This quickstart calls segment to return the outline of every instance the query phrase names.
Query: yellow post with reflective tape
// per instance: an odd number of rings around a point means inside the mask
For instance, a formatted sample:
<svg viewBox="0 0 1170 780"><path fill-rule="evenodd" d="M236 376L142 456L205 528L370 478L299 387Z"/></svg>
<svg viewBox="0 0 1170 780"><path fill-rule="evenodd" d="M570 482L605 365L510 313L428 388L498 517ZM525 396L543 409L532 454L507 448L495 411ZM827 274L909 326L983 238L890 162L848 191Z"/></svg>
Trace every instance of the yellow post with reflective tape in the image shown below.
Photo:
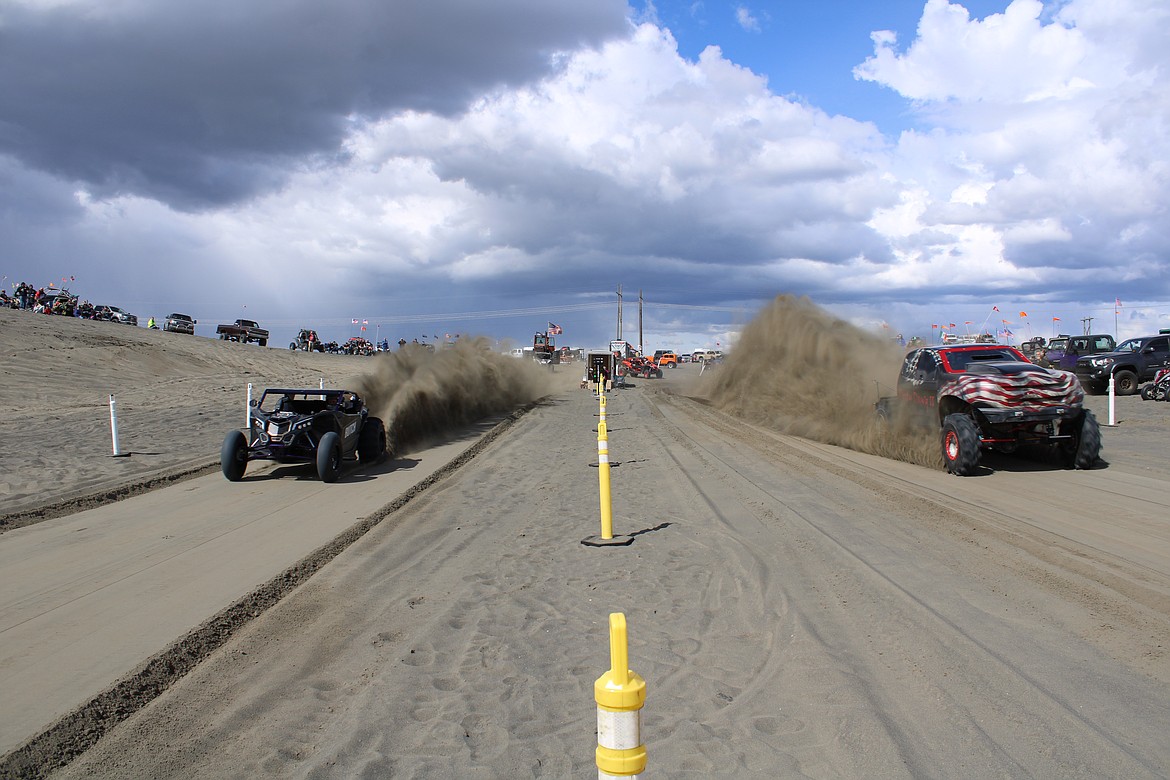
<svg viewBox="0 0 1170 780"><path fill-rule="evenodd" d="M594 686L597 715L598 746L596 750L596 761L599 778L637 778L646 768L647 754L640 735L640 718L646 695L646 684L642 677L629 669L626 619L624 613L610 613L609 620L611 669L597 679Z"/></svg>
<svg viewBox="0 0 1170 780"><path fill-rule="evenodd" d="M608 447L607 424L603 421L598 423L598 465L600 496L601 539L608 540L613 539L612 504Z"/></svg>

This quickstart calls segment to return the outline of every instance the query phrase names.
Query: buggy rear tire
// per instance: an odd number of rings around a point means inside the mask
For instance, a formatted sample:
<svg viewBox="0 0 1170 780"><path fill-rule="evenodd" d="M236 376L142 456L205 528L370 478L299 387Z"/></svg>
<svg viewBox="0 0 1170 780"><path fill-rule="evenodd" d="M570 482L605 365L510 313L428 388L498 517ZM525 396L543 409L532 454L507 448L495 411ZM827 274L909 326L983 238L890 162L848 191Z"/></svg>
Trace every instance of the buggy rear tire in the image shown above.
<svg viewBox="0 0 1170 780"><path fill-rule="evenodd" d="M224 476L230 481L239 481L243 478L247 465L247 455L248 443L243 433L237 429L227 434L221 447L221 469Z"/></svg>
<svg viewBox="0 0 1170 780"><path fill-rule="evenodd" d="M1080 424L1075 447L1069 465L1077 469L1092 469L1099 457L1101 446L1101 438L1099 425L1093 413L1085 408Z"/></svg>
<svg viewBox="0 0 1170 780"><path fill-rule="evenodd" d="M364 464L373 464L385 456L387 439L384 425L381 419L369 416L359 436L358 447L359 461Z"/></svg>
<svg viewBox="0 0 1170 780"><path fill-rule="evenodd" d="M978 466L980 455L980 445L978 428L972 418L964 414L952 414L945 417L942 433L942 453L947 470L951 473L960 476L967 476L973 474Z"/></svg>
<svg viewBox="0 0 1170 780"><path fill-rule="evenodd" d="M341 469L342 447L340 436L335 431L328 431L321 437L316 454L316 462L318 475L322 482L329 483L337 481Z"/></svg>

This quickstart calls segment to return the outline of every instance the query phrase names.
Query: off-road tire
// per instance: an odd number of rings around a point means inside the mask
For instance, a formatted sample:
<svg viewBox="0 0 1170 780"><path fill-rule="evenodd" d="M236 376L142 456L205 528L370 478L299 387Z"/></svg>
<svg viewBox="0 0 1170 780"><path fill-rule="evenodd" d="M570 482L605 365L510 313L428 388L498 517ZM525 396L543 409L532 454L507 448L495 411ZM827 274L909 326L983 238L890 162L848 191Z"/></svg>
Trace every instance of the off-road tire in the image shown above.
<svg viewBox="0 0 1170 780"><path fill-rule="evenodd" d="M237 429L227 434L221 447L221 469L224 476L230 481L240 481L243 477L247 466L246 453L248 446L247 441L243 433Z"/></svg>
<svg viewBox="0 0 1170 780"><path fill-rule="evenodd" d="M663 373L661 369L657 369L655 372L655 378L660 379L663 377Z"/></svg>
<svg viewBox="0 0 1170 780"><path fill-rule="evenodd" d="M1142 387L1140 391L1140 395L1143 400L1154 400L1154 385L1147 385Z"/></svg>
<svg viewBox="0 0 1170 780"><path fill-rule="evenodd" d="M374 417L369 417L364 425L360 434L357 448L360 462L364 464L370 464L375 463L385 455L387 440L384 423L381 419Z"/></svg>
<svg viewBox="0 0 1170 780"><path fill-rule="evenodd" d="M942 455L947 469L950 473L960 476L972 475L978 467L980 456L980 448L978 427L972 418L964 414L951 414L945 418L942 431Z"/></svg>
<svg viewBox="0 0 1170 780"><path fill-rule="evenodd" d="M1071 465L1077 469L1091 469L1098 461L1101 448L1101 437L1099 425L1094 415L1089 409L1084 410L1076 445Z"/></svg>
<svg viewBox="0 0 1170 780"><path fill-rule="evenodd" d="M289 344L289 348L290 352L296 352L298 348L297 344L294 342Z"/></svg>
<svg viewBox="0 0 1170 780"><path fill-rule="evenodd" d="M316 461L318 475L322 482L331 483L337 481L341 469L342 453L342 444L340 436L335 431L328 431L322 437L318 445Z"/></svg>
<svg viewBox="0 0 1170 780"><path fill-rule="evenodd" d="M259 338L258 343L260 347L266 347L267 343L267 339L260 339Z"/></svg>
<svg viewBox="0 0 1170 780"><path fill-rule="evenodd" d="M1126 395L1132 395L1138 391L1138 384L1137 375L1131 371L1124 369L1114 373L1114 393L1119 396Z"/></svg>

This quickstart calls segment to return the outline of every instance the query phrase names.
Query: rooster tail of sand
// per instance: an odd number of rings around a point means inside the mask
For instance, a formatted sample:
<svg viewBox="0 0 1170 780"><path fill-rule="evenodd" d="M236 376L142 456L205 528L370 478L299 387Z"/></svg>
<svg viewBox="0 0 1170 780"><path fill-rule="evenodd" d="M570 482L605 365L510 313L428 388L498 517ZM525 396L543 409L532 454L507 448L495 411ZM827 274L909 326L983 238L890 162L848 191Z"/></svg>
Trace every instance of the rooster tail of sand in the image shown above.
<svg viewBox="0 0 1170 780"><path fill-rule="evenodd" d="M827 313L806 298L780 295L747 325L724 365L712 372L703 389L713 405L726 412L788 434L932 467L942 466L937 436L927 432L914 432L896 424L883 435L877 427L874 404L880 396L891 395L906 351L892 341L866 332Z"/></svg>
<svg viewBox="0 0 1170 780"><path fill-rule="evenodd" d="M463 338L456 345L432 351L420 345L408 345L396 352L380 354L374 357L374 370L358 378L356 385L373 413L385 422L392 452L408 452L445 433L493 415L508 413L551 392L548 374L529 361L520 360L494 352L485 338Z"/></svg>

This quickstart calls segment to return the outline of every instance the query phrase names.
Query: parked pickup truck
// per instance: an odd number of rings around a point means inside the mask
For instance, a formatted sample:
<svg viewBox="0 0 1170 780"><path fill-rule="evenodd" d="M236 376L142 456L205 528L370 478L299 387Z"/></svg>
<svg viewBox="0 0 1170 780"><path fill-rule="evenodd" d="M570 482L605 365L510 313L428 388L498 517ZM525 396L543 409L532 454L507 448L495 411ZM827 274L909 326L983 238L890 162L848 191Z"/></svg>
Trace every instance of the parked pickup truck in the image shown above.
<svg viewBox="0 0 1170 780"><path fill-rule="evenodd" d="M217 326L216 332L220 339L245 343L255 342L262 346L266 346L269 335L268 331L259 327L257 322L244 319L238 319L232 324L221 324Z"/></svg>
<svg viewBox="0 0 1170 780"><path fill-rule="evenodd" d="M164 331L188 334L194 334L194 326L198 322L188 315L180 313L172 313L164 320L163 329Z"/></svg>
<svg viewBox="0 0 1170 780"><path fill-rule="evenodd" d="M1116 395L1131 395L1137 393L1141 383L1153 380L1160 369L1170 366L1170 335L1161 334L1130 339L1124 342L1113 352L1081 357L1076 361L1075 372L1085 390L1094 393L1106 393L1110 374L1114 376L1114 387Z"/></svg>
<svg viewBox="0 0 1170 780"><path fill-rule="evenodd" d="M1117 345L1112 335L1106 334L1099 334L1076 336L1062 335L1050 340L1047 352L1047 358L1054 368L1067 371L1074 371L1078 359L1086 356L1111 352L1115 350Z"/></svg>

